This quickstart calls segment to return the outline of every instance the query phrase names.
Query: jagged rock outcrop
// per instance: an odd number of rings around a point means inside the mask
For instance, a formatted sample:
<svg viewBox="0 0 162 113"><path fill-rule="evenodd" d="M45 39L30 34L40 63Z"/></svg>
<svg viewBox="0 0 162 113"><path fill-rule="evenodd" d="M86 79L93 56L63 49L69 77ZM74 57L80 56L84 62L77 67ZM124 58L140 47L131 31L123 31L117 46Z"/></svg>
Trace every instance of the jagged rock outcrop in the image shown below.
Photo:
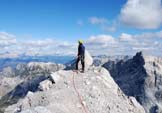
<svg viewBox="0 0 162 113"><path fill-rule="evenodd" d="M42 62L31 62L27 64L28 71L29 70L34 70L39 69L37 70L51 71L56 71L60 69L60 68L63 69L64 67L65 66L61 64L49 63L51 62L46 63Z"/></svg>
<svg viewBox="0 0 162 113"><path fill-rule="evenodd" d="M34 62L30 62L32 63L24 64L18 64L15 70L14 70L11 68L6 68L1 72L0 79L0 113L5 107L9 105L17 102L19 98L21 98L25 97L29 90L34 92L38 90L45 90L45 87L41 87L41 84L39 88L38 87L40 82L41 82L47 79L51 72L54 72L64 68L64 65L52 63ZM5 70L7 71L4 71Z"/></svg>
<svg viewBox="0 0 162 113"><path fill-rule="evenodd" d="M87 71L89 67L93 64L93 59L88 51L86 49L85 54L85 71ZM73 60L66 64L66 70L76 69L76 62L77 58ZM78 66L80 70L81 68L81 63L79 62L80 65Z"/></svg>
<svg viewBox="0 0 162 113"><path fill-rule="evenodd" d="M126 95L135 97L144 107L147 113L162 113L162 58L150 56L146 56L139 52L133 58L126 61L121 60L117 62L111 61L107 62L102 66L106 68L110 71L111 75L119 86L123 91Z"/></svg>
<svg viewBox="0 0 162 113"><path fill-rule="evenodd" d="M16 68L11 67L7 67L3 68L1 72L0 71L0 76L3 77L12 77L19 76L21 77L34 76L37 74L50 74L52 72L59 71L57 70L63 69L66 67L62 64L50 63L49 61L48 63L42 62L30 62L26 64L20 63L21 64L17 64Z"/></svg>
<svg viewBox="0 0 162 113"><path fill-rule="evenodd" d="M14 89L14 87L24 81L25 82L26 82L38 76L44 76L48 77L52 71L53 72L58 71L58 70L66 68L65 67L65 66L61 64L50 63L36 62L31 62L27 64L18 64L16 67L16 69L14 69L10 67L8 67L4 68L2 72L0 72L0 96L3 96L13 89Z"/></svg>
<svg viewBox="0 0 162 113"><path fill-rule="evenodd" d="M17 84L21 83L23 80L18 77L0 77L0 95L1 97L8 93L17 86Z"/></svg>
<svg viewBox="0 0 162 113"><path fill-rule="evenodd" d="M15 76L15 72L13 68L11 67L7 67L3 68L4 69L0 72L0 76L8 77L12 77Z"/></svg>
<svg viewBox="0 0 162 113"><path fill-rule="evenodd" d="M48 62L49 63L39 62L31 62L27 64L18 64L16 67L16 75L19 76L23 77L30 76L34 76L38 74L42 74L46 75L44 74L48 75L52 72L59 71L57 70L64 69L65 67L65 66L61 64L57 64Z"/></svg>
<svg viewBox="0 0 162 113"><path fill-rule="evenodd" d="M143 108L133 97L129 97L125 96L118 86L114 81L107 70L103 68L101 68L91 67L89 70L84 73L77 73L71 70L67 71L63 70L53 73L54 76L54 74L58 76L59 77L53 77L51 81L51 77L49 81L52 83L52 81L55 81L52 86L47 90L43 91L39 91L34 93L29 92L26 96L25 98L19 100L17 104L12 105L7 108L6 107L5 113L12 113L18 110L18 111L22 113L26 113L30 111L30 113L34 113L37 111L37 113L42 113L41 109L45 108L46 112L49 113L53 112L54 113L84 113L84 108L92 113L145 113L144 109ZM48 82L44 82L45 85Z"/></svg>
<svg viewBox="0 0 162 113"><path fill-rule="evenodd" d="M9 92L3 96L1 97L0 102L0 113L3 112L3 111L5 108L6 107L12 104L13 104L17 103L20 98L24 98L28 93L28 92L32 91L30 92L35 92L39 90L39 86L41 82L47 79L47 77L45 76L37 76L34 78L25 80L16 86L15 87L14 89L13 89Z"/></svg>
<svg viewBox="0 0 162 113"><path fill-rule="evenodd" d="M52 86L52 82L48 80L45 80L39 83L39 88L41 91L45 91L50 89Z"/></svg>

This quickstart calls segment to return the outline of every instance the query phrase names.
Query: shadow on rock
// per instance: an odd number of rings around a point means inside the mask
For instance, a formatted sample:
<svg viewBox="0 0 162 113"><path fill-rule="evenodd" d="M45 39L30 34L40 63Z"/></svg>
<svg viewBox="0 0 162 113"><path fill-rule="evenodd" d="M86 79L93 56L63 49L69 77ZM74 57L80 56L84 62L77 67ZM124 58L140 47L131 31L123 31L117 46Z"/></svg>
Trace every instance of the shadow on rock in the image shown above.
<svg viewBox="0 0 162 113"><path fill-rule="evenodd" d="M145 61L142 55L142 52L138 52L133 58L126 61L121 60L121 61L118 62L110 61L104 64L103 67L104 67L110 71L111 75L122 90L126 95L136 97L137 100L142 104L141 98L145 97L144 87L145 79L147 75L146 71L144 67L145 63Z"/></svg>
<svg viewBox="0 0 162 113"><path fill-rule="evenodd" d="M34 92L38 91L38 87L40 82L46 80L47 78L48 77L41 75L43 76L38 76L36 77L31 80L26 80L26 81L21 83L18 85L10 92L1 98L0 103L0 113L3 113L4 108L5 108L10 105L17 103L19 99L23 98L27 95L28 91Z"/></svg>

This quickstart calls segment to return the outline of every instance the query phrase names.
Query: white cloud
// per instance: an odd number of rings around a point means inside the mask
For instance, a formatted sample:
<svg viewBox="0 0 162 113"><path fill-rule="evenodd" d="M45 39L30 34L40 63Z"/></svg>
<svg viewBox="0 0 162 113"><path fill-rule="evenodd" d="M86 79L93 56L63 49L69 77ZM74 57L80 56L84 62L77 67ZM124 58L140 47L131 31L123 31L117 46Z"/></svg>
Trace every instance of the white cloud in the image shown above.
<svg viewBox="0 0 162 113"><path fill-rule="evenodd" d="M57 42L55 40L51 39L46 39L44 40L35 40L34 42L34 40L23 42L22 41L22 45L32 47L45 47L57 44Z"/></svg>
<svg viewBox="0 0 162 113"><path fill-rule="evenodd" d="M94 25L98 25L99 28L104 31L109 32L115 32L117 27L116 24L117 24L116 21L110 22L112 21L108 21L108 19L101 17L103 18L99 17L91 17L88 19L90 24Z"/></svg>
<svg viewBox="0 0 162 113"><path fill-rule="evenodd" d="M151 32L133 35L127 33L123 33L118 37L113 37L110 35L106 35L106 34L90 36L87 40L83 41L85 42L86 49L92 53L92 55L106 54L107 55L130 55L134 54L138 51L143 51L148 54L162 56L162 49L161 51L162 45L162 31L158 31L160 32ZM11 43L1 45L0 48L2 51L0 52L0 56L2 56L1 52L2 53L4 53L7 55L15 57L19 54L34 55L58 55L56 54L63 55L75 55L77 54L77 50L78 44L65 41L61 41L52 39L34 40L30 40L26 41L27 40L21 41L17 40L16 42L16 36L6 33L0 33L1 34L0 41L6 41L6 40Z"/></svg>
<svg viewBox="0 0 162 113"><path fill-rule="evenodd" d="M109 44L113 44L117 42L115 40L112 36L108 35L98 35L96 36L92 36L88 39L86 43L89 44L104 44L102 45Z"/></svg>
<svg viewBox="0 0 162 113"><path fill-rule="evenodd" d="M86 42L86 46L89 51L94 55L102 54L113 55L132 55L139 51L142 51L147 54L151 55L162 56L162 49L161 51L162 45L162 31L158 31L160 32L145 33L133 35L127 33L123 33L117 38L115 38L109 35L103 35L91 36Z"/></svg>
<svg viewBox="0 0 162 113"><path fill-rule="evenodd" d="M120 41L133 42L135 42L135 39L133 39L133 36L129 34L125 33L122 33L120 37L119 38Z"/></svg>
<svg viewBox="0 0 162 113"><path fill-rule="evenodd" d="M155 29L160 27L162 23L162 7L161 0L128 0L127 2L121 10L120 16L119 17L122 22L127 25L138 28L143 29Z"/></svg>
<svg viewBox="0 0 162 113"><path fill-rule="evenodd" d="M16 44L17 41L16 40L15 36L11 34L4 32L0 32L0 47L3 47L10 46L14 44Z"/></svg>
<svg viewBox="0 0 162 113"><path fill-rule="evenodd" d="M90 23L95 25L96 24L105 24L109 21L105 18L94 17L90 17L89 20Z"/></svg>
<svg viewBox="0 0 162 113"><path fill-rule="evenodd" d="M150 51L155 49L156 48L148 47L133 47L132 49L136 51L142 51L140 50L145 51Z"/></svg>
<svg viewBox="0 0 162 113"><path fill-rule="evenodd" d="M102 26L102 28L104 31L111 32L115 32L116 30L116 26Z"/></svg>
<svg viewBox="0 0 162 113"><path fill-rule="evenodd" d="M68 55L73 53L73 55L75 51L74 44L72 43L54 40L52 39L46 39L42 40L36 40L32 41L22 42L20 46L22 47L19 49L23 49L20 51L24 51L24 53L26 53L28 55L59 55L57 54L62 55Z"/></svg>
<svg viewBox="0 0 162 113"><path fill-rule="evenodd" d="M113 54L112 48L116 48L118 47L118 43L115 38L110 35L103 35L105 34L101 35L93 36L89 37L89 38L86 42L85 40L85 45L86 47L93 55L106 54L110 53Z"/></svg>
<svg viewBox="0 0 162 113"><path fill-rule="evenodd" d="M69 55L76 54L77 49L77 45L73 43L51 39L34 40L34 39L19 41L20 40L16 40L16 36L13 35L5 32L0 32L0 57L6 57L4 56L13 57L18 56L20 54L25 54L30 56L37 55Z"/></svg>

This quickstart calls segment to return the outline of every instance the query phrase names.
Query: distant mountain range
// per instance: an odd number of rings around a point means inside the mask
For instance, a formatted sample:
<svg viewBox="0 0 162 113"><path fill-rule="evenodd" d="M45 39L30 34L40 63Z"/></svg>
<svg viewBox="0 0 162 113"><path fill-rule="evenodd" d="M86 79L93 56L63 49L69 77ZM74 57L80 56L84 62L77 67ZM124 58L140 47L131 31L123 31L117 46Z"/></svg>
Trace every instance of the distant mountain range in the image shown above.
<svg viewBox="0 0 162 113"><path fill-rule="evenodd" d="M106 109L106 106L103 110L109 112L113 109L112 113L158 113L162 113L162 58L154 56L148 56L142 53L143 52L139 52L133 56L109 56L103 55L90 57L85 57L86 67L89 66L84 73L78 72L77 81L79 83L78 87L83 89L79 89L85 91L93 90L92 86L93 87L100 87L97 91L91 92L91 94L85 92L85 100L88 106L92 106L86 96L89 95L88 99L91 98L94 102L93 106L100 102L102 99L96 100L98 98L101 97L108 100L102 102L106 103L102 105L108 105L110 109ZM73 70L75 65L75 61L74 57L70 56L52 56L32 57L22 56L18 58L11 58L1 59L1 67L4 68L0 72L0 113L4 113L4 109L11 111L17 108L15 107L21 104L21 101L19 104L17 97L27 99L30 94L35 95L34 98L38 95L43 96L40 94L50 95L48 99L52 96L53 98L53 92L61 91L59 95L64 93L63 97L66 96L66 90L61 90L64 88L68 89L69 88L73 90L71 87L72 83L72 78L73 74L77 74ZM106 87L109 89L104 89L100 96L98 97L98 94L94 96L98 91ZM34 102L40 101L41 100L36 98L31 104L41 105ZM117 96L110 96L112 91L117 92ZM28 105L24 104L23 106L24 110L27 110ZM97 111L94 113L98 113L96 107L92 107L91 110L95 110ZM50 101L52 105L58 103L54 101ZM52 111L57 110L52 108L48 110ZM103 111L101 105L99 111ZM52 75L54 80L49 79ZM107 91L108 95L101 95L106 93ZM86 90L87 86L91 89ZM29 113L28 111L21 113ZM85 83L86 87L84 88L83 87ZM46 102L46 99L41 101ZM5 112L6 113L14 113L12 112ZM49 91L45 92L47 88ZM129 111L131 108L133 112ZM111 88L116 85L117 87ZM97 81L99 84L95 84ZM112 102L111 99L115 99ZM143 107L146 111L144 112ZM40 90L43 91L43 92L38 91ZM117 106L114 108L115 104ZM129 104L134 105L130 106ZM56 80L60 80L59 82ZM54 99L58 97L56 96ZM133 96L133 100L131 99ZM64 98L65 100L68 98ZM113 83L112 78L114 81ZM72 105L71 103L68 104Z"/></svg>
<svg viewBox="0 0 162 113"><path fill-rule="evenodd" d="M24 63L22 64L26 63L24 64L31 62L50 62L55 63L64 64L72 60L73 58L74 60L74 56L18 56L20 57L12 58L0 58L0 71L5 67L16 67L17 64Z"/></svg>
<svg viewBox="0 0 162 113"><path fill-rule="evenodd" d="M54 56L32 56L20 55L17 57L11 57L1 58L0 56L0 70L1 72L3 68L6 67L13 67L13 68L17 66L17 64L26 64L30 62L48 62L61 64L65 64L73 60L74 60L75 57L73 56L62 56L58 55ZM94 64L97 66L105 63L110 60L113 60L118 61L122 59L128 60L126 59L132 58L132 56L126 56L122 55L114 56L98 55L100 56L93 56L94 60Z"/></svg>
<svg viewBox="0 0 162 113"><path fill-rule="evenodd" d="M145 113L144 108L138 103L134 97L130 97L126 96L115 82L109 73L105 68L98 66L93 66L93 59L88 52L85 56L85 73L78 72L73 70L73 61L72 59L71 69L70 66L67 70L66 65L52 63L36 62L32 62L25 64L18 64L15 69L7 67L1 72L0 81L0 113Z"/></svg>

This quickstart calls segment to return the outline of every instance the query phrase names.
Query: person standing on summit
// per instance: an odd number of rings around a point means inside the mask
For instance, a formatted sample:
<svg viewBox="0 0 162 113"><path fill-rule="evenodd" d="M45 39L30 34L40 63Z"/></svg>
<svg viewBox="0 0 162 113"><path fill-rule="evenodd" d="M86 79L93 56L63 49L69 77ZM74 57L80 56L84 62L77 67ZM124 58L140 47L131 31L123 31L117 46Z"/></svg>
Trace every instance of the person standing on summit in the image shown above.
<svg viewBox="0 0 162 113"><path fill-rule="evenodd" d="M80 40L77 42L79 43L78 48L78 52L76 64L76 70L78 70L78 65L79 61L81 61L82 67L82 72L84 72L85 64L84 57L85 59L85 45L84 47L83 42L84 41Z"/></svg>

